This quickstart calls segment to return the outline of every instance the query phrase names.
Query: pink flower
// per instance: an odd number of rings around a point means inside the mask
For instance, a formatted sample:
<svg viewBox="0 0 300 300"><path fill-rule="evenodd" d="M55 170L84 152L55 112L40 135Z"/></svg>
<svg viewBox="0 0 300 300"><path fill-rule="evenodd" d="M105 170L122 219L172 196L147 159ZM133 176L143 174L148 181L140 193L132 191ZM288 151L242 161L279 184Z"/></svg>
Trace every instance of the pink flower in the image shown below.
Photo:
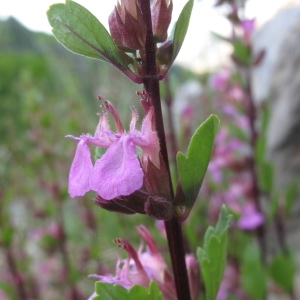
<svg viewBox="0 0 300 300"><path fill-rule="evenodd" d="M158 250L155 242L149 230L145 226L141 225L136 228L146 245L146 250L142 244L137 252L130 244L130 243L123 239L114 239L118 246L128 252L128 256L126 260L122 260L118 259L115 276L111 275L102 276L96 275L92 275L90 276L95 277L100 281L120 285L127 289L136 284L148 287L151 280L156 281L162 293L165 300L177 300L175 285L173 277L169 271L165 262ZM198 287L199 283L199 266L197 261L193 255L186 255L186 262L190 287L192 295L192 299L199 299L199 291ZM92 300L92 296L96 296L95 292L90 298Z"/></svg>
<svg viewBox="0 0 300 300"><path fill-rule="evenodd" d="M241 26L243 31L245 43L250 44L250 40L255 28L255 19L245 19L241 21Z"/></svg>
<svg viewBox="0 0 300 300"><path fill-rule="evenodd" d="M138 251L138 253L126 240L119 238L114 240L118 245L121 248L128 252L128 256L126 260L122 260L118 259L116 269L116 276L108 275L106 276L92 275L90 276L95 277L100 281L120 285L127 289L129 289L132 285L136 284L148 287L151 280L153 280L157 282L166 300L176 300L176 292L173 278L171 274L170 274L164 261L158 250L154 240L151 234L145 226L141 225L136 228L148 247L145 252L142 244Z"/></svg>
<svg viewBox="0 0 300 300"><path fill-rule="evenodd" d="M228 69L221 69L218 73L214 74L210 79L210 83L211 87L215 89L220 92L225 92L228 86L230 77L231 75Z"/></svg>
<svg viewBox="0 0 300 300"><path fill-rule="evenodd" d="M255 229L264 223L264 217L262 213L258 212L254 206L254 205L250 204L250 203L243 206L240 217L237 223L238 227L244 230L253 230Z"/></svg>
<svg viewBox="0 0 300 300"><path fill-rule="evenodd" d="M82 135L78 138L71 135L66 136L77 140L78 144L69 175L69 193L71 197L82 196L90 190L97 192L99 196L106 200L110 200L120 196L126 196L131 194L142 187L143 183L144 173L143 168L147 170L147 163L150 159L153 164L159 168L159 147L158 138L152 127L154 116L153 108L150 108L142 124L141 132L135 129L137 117L137 111L132 107L132 118L129 132L125 131L118 114L113 105L106 100L103 106L106 109L100 117L99 123L96 129L94 136L88 134ZM88 144L109 149L93 165ZM110 112L114 120L117 133L111 132L108 122L107 110ZM142 149L141 163L136 154L136 145Z"/></svg>

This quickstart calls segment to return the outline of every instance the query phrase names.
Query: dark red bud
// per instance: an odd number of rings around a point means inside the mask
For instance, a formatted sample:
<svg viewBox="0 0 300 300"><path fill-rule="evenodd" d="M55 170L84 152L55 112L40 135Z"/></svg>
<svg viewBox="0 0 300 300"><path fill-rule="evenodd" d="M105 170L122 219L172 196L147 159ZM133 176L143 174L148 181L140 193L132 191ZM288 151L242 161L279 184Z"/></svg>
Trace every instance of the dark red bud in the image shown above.
<svg viewBox="0 0 300 300"><path fill-rule="evenodd" d="M155 38L157 42L164 42L167 38L167 31L171 20L173 5L172 0L156 0L153 2L152 9L152 25L154 38Z"/></svg>
<svg viewBox="0 0 300 300"><path fill-rule="evenodd" d="M145 44L146 34L146 27L140 10L135 3L135 8L131 3L130 8L125 1L123 1L117 5L112 12L109 17L109 26L111 35L114 41L118 47L123 48L127 48L135 50L143 49Z"/></svg>

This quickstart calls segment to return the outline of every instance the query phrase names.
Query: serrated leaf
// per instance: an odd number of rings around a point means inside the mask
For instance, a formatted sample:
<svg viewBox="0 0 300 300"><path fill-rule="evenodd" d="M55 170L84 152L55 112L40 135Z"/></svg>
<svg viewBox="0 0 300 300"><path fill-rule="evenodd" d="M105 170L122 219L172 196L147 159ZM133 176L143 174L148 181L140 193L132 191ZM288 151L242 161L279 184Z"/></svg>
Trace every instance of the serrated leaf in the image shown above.
<svg viewBox="0 0 300 300"><path fill-rule="evenodd" d="M170 65L171 64L172 64L177 56L180 50L187 32L188 27L191 14L193 6L193 0L189 0L185 5L181 12L181 13L172 30L171 38L169 38L173 41L172 52L172 57Z"/></svg>
<svg viewBox="0 0 300 300"><path fill-rule="evenodd" d="M205 235L204 244L203 248L197 248L197 256L199 263L205 286L207 300L214 300L218 292L226 262L227 242L227 238L228 228L231 218L231 216L225 206L222 206L221 210L217 224L215 228L211 227L208 228Z"/></svg>
<svg viewBox="0 0 300 300"><path fill-rule="evenodd" d="M266 288L266 276L265 271L262 265L261 260L259 249L256 246L250 245L245 249L242 260L241 271L241 283L243 288L252 299L256 300L260 300L265 298Z"/></svg>
<svg viewBox="0 0 300 300"><path fill-rule="evenodd" d="M186 209L184 215L182 216L182 220L186 219L197 197L212 153L214 142L220 122L216 115L212 115L204 121L198 128L192 137L188 147L187 156L185 156L182 152L178 152L176 157L179 176L182 188L185 198L185 207Z"/></svg>
<svg viewBox="0 0 300 300"><path fill-rule="evenodd" d="M104 282L95 282L95 290L97 294L93 299L94 300L102 299L109 300L115 300L119 299L126 300L138 300L142 299L149 300L163 300L162 295L157 283L151 280L148 290L146 287L138 285L134 285L128 290L121 286L116 284L112 284Z"/></svg>
<svg viewBox="0 0 300 300"><path fill-rule="evenodd" d="M296 263L294 258L291 254L285 255L281 253L275 255L272 260L269 267L269 272L272 279L273 279L275 283L282 287L286 292L291 292L293 288L294 282L294 278L296 271Z"/></svg>
<svg viewBox="0 0 300 300"><path fill-rule="evenodd" d="M52 31L57 40L64 46L71 51L82 55L112 63L117 67L121 69L128 69L127 63L125 63L124 58L120 53L110 35L105 28L94 15L85 8L74 1L66 0L65 4L60 3L51 5L47 13L49 22L52 27ZM130 59L127 55L125 59Z"/></svg>

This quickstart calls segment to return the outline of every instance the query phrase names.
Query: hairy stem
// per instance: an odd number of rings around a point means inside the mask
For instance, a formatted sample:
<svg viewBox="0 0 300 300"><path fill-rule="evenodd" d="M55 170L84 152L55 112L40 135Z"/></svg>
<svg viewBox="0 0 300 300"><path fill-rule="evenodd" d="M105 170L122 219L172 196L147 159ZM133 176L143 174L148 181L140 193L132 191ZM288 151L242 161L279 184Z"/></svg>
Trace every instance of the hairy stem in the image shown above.
<svg viewBox="0 0 300 300"><path fill-rule="evenodd" d="M169 130L169 137L171 150L170 151L170 156L175 168L176 168L176 154L178 150L177 148L177 144L175 131L174 122L172 111L173 98L172 97L169 79L168 76L167 76L164 82L166 91L165 97L165 101L167 109L167 115ZM178 180L178 178L175 179ZM177 176L177 171L176 174Z"/></svg>
<svg viewBox="0 0 300 300"><path fill-rule="evenodd" d="M163 160L168 171L169 182L171 194L171 199L173 199L174 195L171 178L165 135L161 106L158 76L156 66L156 50L153 35L151 17L150 0L141 0L140 4L145 23L147 27L147 31L145 49L145 55L143 61L143 69L144 73L143 82L145 88L152 100L155 112L156 128L159 140L161 153ZM169 248L175 280L177 298L181 300L191 300L190 295L188 279L185 261L185 257L183 239L181 228L178 218L174 215L172 219L165 222L167 236Z"/></svg>

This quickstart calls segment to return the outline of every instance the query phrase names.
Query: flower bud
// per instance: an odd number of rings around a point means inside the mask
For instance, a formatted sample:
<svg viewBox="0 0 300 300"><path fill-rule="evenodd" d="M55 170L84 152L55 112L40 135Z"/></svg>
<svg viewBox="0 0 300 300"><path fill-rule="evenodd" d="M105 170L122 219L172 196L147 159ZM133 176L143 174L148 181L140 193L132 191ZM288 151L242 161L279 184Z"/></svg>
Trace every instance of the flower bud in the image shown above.
<svg viewBox="0 0 300 300"><path fill-rule="evenodd" d="M141 11L136 1L132 0L121 0L116 6L112 12L109 17L109 26L111 35L114 41L118 47L123 48L127 48L135 50L143 49L145 44L146 34L146 28Z"/></svg>
<svg viewBox="0 0 300 300"><path fill-rule="evenodd" d="M156 39L156 42L164 42L167 38L167 31L171 20L172 12L173 7L172 0L154 0L152 4L151 10L152 16L152 26L154 38Z"/></svg>
<svg viewBox="0 0 300 300"><path fill-rule="evenodd" d="M191 295L191 299L199 299L200 289L199 283L200 279L200 275L199 264L193 254L186 254L185 259L187 268L189 284Z"/></svg>
<svg viewBox="0 0 300 300"><path fill-rule="evenodd" d="M173 207L171 202L162 197L156 196L149 196L144 206L146 214L147 214L151 217L158 220L168 220L172 218L173 214Z"/></svg>

